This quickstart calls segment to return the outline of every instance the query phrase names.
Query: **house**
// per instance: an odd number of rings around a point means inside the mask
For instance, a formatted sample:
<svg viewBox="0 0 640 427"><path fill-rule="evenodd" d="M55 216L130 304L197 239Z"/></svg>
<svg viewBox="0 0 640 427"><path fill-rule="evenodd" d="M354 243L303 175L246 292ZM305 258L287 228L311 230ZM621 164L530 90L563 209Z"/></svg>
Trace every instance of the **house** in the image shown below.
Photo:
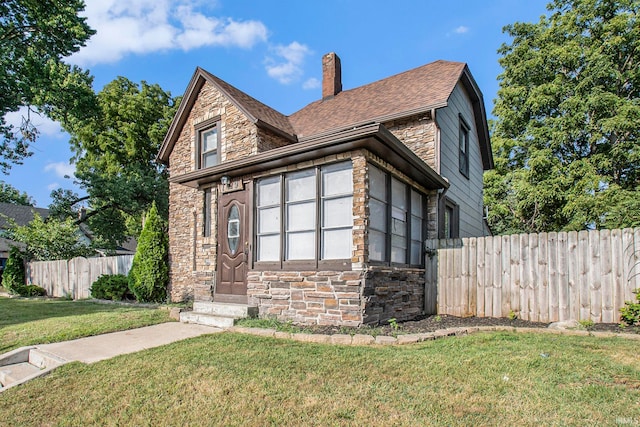
<svg viewBox="0 0 640 427"><path fill-rule="evenodd" d="M13 246L23 247L23 244L16 242L5 237L5 233L11 226L9 219L12 219L18 226L22 226L26 225L34 219L35 213L46 219L49 215L49 210L44 208L39 208L31 206L18 205L4 202L0 202L0 271L3 271L9 256L10 248Z"/></svg>
<svg viewBox="0 0 640 427"><path fill-rule="evenodd" d="M322 57L322 98L287 117L199 67L195 71L157 157L170 166L169 233L170 293L172 301L223 302L257 307L260 315L307 324L357 325L411 319L423 312L425 279L425 239L484 235L482 176L493 164L483 97L466 64L440 60L355 89L342 90L340 58L333 52Z"/></svg>

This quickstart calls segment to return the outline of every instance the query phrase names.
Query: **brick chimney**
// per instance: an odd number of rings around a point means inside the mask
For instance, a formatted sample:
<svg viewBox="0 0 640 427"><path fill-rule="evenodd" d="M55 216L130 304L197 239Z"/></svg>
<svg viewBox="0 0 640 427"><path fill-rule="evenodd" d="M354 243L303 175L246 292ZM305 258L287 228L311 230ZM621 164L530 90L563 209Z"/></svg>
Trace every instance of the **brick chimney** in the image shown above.
<svg viewBox="0 0 640 427"><path fill-rule="evenodd" d="M339 57L333 52L323 55L322 62L323 77L322 84L322 98L323 100L332 98L342 90L341 77L341 62Z"/></svg>

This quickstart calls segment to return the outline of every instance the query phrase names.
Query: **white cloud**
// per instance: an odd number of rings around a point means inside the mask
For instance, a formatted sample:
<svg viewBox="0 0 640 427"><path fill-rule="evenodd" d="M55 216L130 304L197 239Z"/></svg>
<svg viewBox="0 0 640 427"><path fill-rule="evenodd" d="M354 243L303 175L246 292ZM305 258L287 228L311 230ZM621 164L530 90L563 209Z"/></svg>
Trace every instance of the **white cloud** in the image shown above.
<svg viewBox="0 0 640 427"><path fill-rule="evenodd" d="M47 186L47 189L50 191L52 191L56 189L61 187L61 185L57 182L53 182Z"/></svg>
<svg viewBox="0 0 640 427"><path fill-rule="evenodd" d="M33 126L37 128L40 133L40 136L55 137L60 137L64 136L64 132L58 122L52 120L45 116L33 111L29 111L27 107L21 107L18 111L7 113L4 117L6 123L12 125L18 130L21 125L24 118L29 118Z"/></svg>
<svg viewBox="0 0 640 427"><path fill-rule="evenodd" d="M460 26L454 29L454 33L459 34L463 34L468 32L469 30L469 28L465 26Z"/></svg>
<svg viewBox="0 0 640 427"><path fill-rule="evenodd" d="M73 176L75 172L75 166L68 163L62 162L50 162L45 166L44 171L47 172L54 172L56 176L61 178L65 178Z"/></svg>
<svg viewBox="0 0 640 427"><path fill-rule="evenodd" d="M268 75L283 84L288 84L299 78L303 73L302 67L306 57L313 52L306 46L295 41L286 46L278 45L273 48L276 55L282 59L276 61L272 58L268 58L266 68Z"/></svg>
<svg viewBox="0 0 640 427"><path fill-rule="evenodd" d="M205 46L216 46L249 48L257 43L266 41L268 34L267 29L261 21L237 21L233 19L208 16L194 9L193 1L185 0L172 1L168 0L88 0L84 14L90 26L96 30L96 34L88 41L86 46L68 59L72 63L85 66L94 64L115 62L128 54L143 54L151 52L175 49L189 50Z"/></svg>
<svg viewBox="0 0 640 427"><path fill-rule="evenodd" d="M310 78L304 82L302 87L307 90L319 88L321 85L321 83L319 79L315 78L311 77L313 78Z"/></svg>

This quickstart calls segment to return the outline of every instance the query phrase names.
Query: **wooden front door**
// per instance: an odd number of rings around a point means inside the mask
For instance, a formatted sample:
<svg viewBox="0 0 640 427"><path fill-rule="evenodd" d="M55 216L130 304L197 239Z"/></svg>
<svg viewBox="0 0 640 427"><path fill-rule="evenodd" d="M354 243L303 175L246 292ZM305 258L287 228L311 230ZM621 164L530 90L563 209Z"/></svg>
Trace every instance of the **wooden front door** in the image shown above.
<svg viewBox="0 0 640 427"><path fill-rule="evenodd" d="M247 195L247 191L243 190L220 195L218 210L218 276L214 301L240 303L246 304L247 300L247 285L246 281L249 250Z"/></svg>

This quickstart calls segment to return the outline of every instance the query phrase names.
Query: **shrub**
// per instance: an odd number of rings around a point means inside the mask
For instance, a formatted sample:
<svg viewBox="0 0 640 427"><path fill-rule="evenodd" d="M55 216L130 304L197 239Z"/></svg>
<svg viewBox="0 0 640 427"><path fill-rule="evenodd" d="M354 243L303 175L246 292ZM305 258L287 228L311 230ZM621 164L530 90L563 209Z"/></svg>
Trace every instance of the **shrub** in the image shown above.
<svg viewBox="0 0 640 427"><path fill-rule="evenodd" d="M19 295L23 297L27 297L46 296L46 290L40 286L34 285L20 285L13 288L12 292Z"/></svg>
<svg viewBox="0 0 640 427"><path fill-rule="evenodd" d="M91 295L93 298L120 301L126 299L132 299L133 295L129 289L128 278L120 274L115 275L101 275L92 285L90 289Z"/></svg>
<svg viewBox="0 0 640 427"><path fill-rule="evenodd" d="M2 280L3 286L12 293L19 294L19 288L25 286L25 276L24 255L17 247L11 247L8 259L3 273Z"/></svg>
<svg viewBox="0 0 640 427"><path fill-rule="evenodd" d="M167 263L168 253L168 244L164 224L158 213L154 202L149 212L139 238L131 269L129 273L129 288L140 302L162 302L166 300L166 289L168 282L168 267Z"/></svg>
<svg viewBox="0 0 640 427"><path fill-rule="evenodd" d="M634 292L636 296L636 302L626 301L625 306L620 309L621 315L621 321L630 326L636 325L640 325L640 289L636 289Z"/></svg>

